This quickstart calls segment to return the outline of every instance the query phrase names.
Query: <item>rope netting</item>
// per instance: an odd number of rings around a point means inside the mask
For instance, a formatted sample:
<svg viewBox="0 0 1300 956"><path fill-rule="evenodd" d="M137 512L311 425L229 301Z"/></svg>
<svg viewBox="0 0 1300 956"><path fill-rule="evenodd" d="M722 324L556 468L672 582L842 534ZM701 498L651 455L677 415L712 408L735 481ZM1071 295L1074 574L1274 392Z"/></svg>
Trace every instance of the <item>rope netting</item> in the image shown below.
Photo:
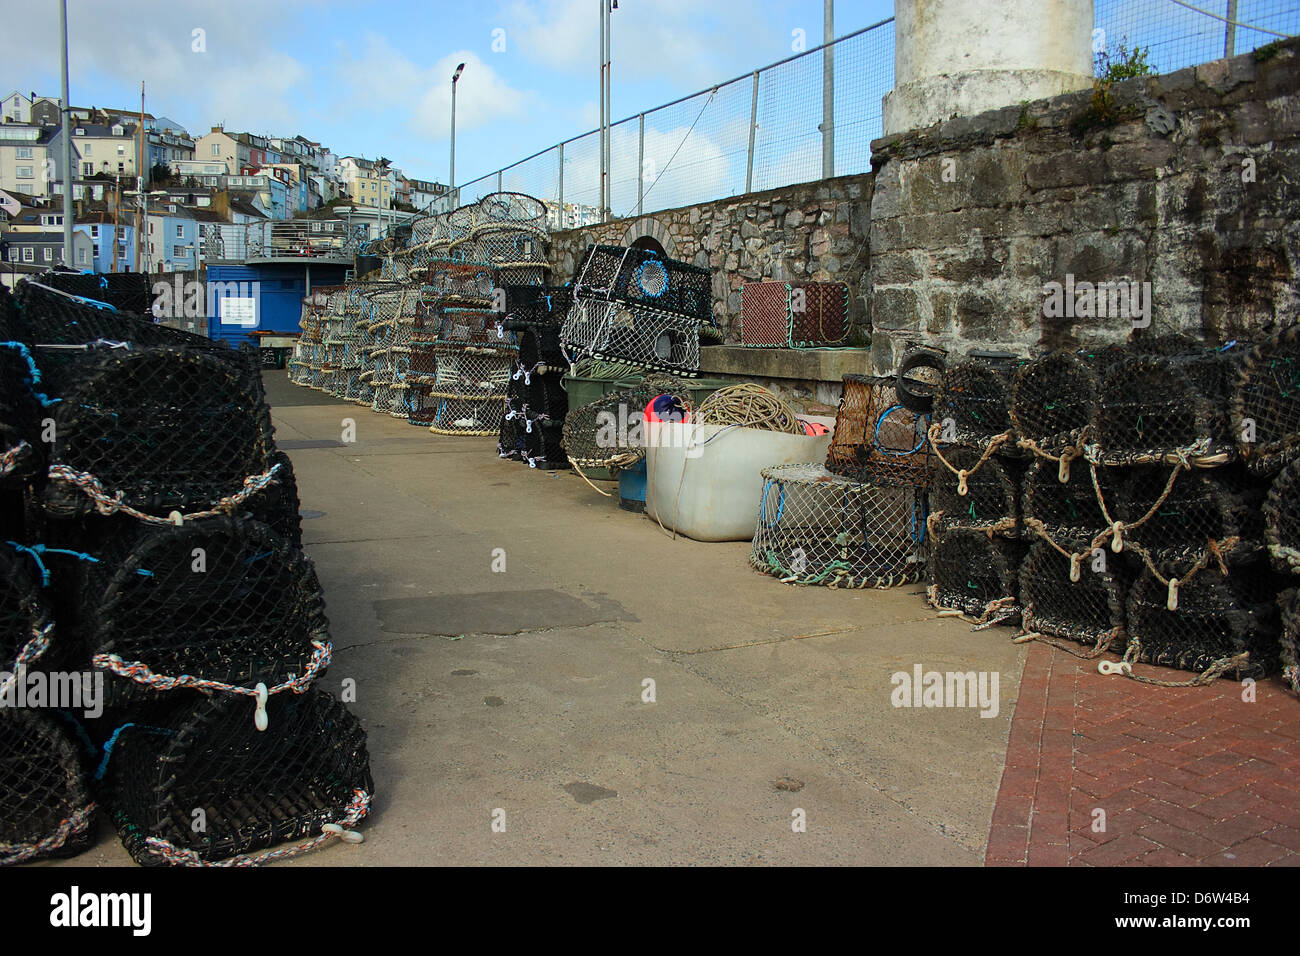
<svg viewBox="0 0 1300 956"><path fill-rule="evenodd" d="M1300 447L1300 325L1292 324L1250 351L1244 360L1232 396L1231 419L1241 455L1253 472L1262 475L1274 474L1296 457Z"/></svg>
<svg viewBox="0 0 1300 956"><path fill-rule="evenodd" d="M926 436L928 417L908 409L898 399L894 378L846 374L826 463L829 472L867 483L925 487L931 479L930 451Z"/></svg>
<svg viewBox="0 0 1300 956"><path fill-rule="evenodd" d="M1126 639L1125 622L1126 573L1119 561L1090 554L1080 563L1060 554L1048 541L1038 540L1032 543L1019 572L1020 598L1023 608L1023 625L1026 631L1065 639L1091 646L1090 658L1108 650L1121 651Z"/></svg>
<svg viewBox="0 0 1300 956"><path fill-rule="evenodd" d="M113 820L130 855L143 865L199 865L250 866L296 855L343 837L368 813L373 786L364 732L356 718L329 694L314 689L308 693L280 695L268 703L269 727L259 733L237 702L220 698L187 699L156 724L137 723L121 729L112 752L108 803Z"/></svg>
<svg viewBox="0 0 1300 956"><path fill-rule="evenodd" d="M984 453L972 446L934 446L935 460L930 488L930 520L932 528L962 528L1014 536L1019 533L1021 483L1024 467L1018 460L1003 458L984 458Z"/></svg>
<svg viewBox="0 0 1300 956"><path fill-rule="evenodd" d="M700 352L699 324L696 320L680 314L614 300L581 297L580 291L575 291L574 303L561 329L561 340L570 363L585 357L623 362L684 375L698 373Z"/></svg>
<svg viewBox="0 0 1300 956"><path fill-rule="evenodd" d="M927 562L929 573L928 601L940 611L956 611L975 620L978 628L1019 619L1019 567L1026 548L1018 542L992 536L984 531L953 527L929 536L930 547Z"/></svg>
<svg viewBox="0 0 1300 956"><path fill-rule="evenodd" d="M764 484L750 557L750 565L787 583L858 588L884 588L920 581L924 568L925 509L924 492L916 488L869 486L832 473L818 463L773 466L762 470Z"/></svg>
<svg viewBox="0 0 1300 956"><path fill-rule="evenodd" d="M18 542L0 541L0 673L15 675L20 665L28 668L45 654L52 638L53 627L46 602L41 593L44 582L37 566ZM6 684L14 679L0 677L0 696L7 692Z"/></svg>
<svg viewBox="0 0 1300 956"><path fill-rule="evenodd" d="M848 288L843 283L825 282L788 283L767 281L743 284L741 292L741 321L742 345L756 347L812 348L838 345L846 339L850 331Z"/></svg>
<svg viewBox="0 0 1300 956"><path fill-rule="evenodd" d="M1099 399L1099 384L1097 376L1079 356L1067 351L1056 351L1022 366L1011 381L1009 416L1021 446L1051 460L1080 457L1091 425L1095 418Z"/></svg>
<svg viewBox="0 0 1300 956"><path fill-rule="evenodd" d="M1292 574L1300 573L1300 459L1288 465L1273 481L1263 508L1266 545L1275 566L1280 572Z"/></svg>
<svg viewBox="0 0 1300 956"><path fill-rule="evenodd" d="M93 807L89 784L80 751L57 716L31 708L0 707L0 865L23 863L40 857L76 855L90 844Z"/></svg>

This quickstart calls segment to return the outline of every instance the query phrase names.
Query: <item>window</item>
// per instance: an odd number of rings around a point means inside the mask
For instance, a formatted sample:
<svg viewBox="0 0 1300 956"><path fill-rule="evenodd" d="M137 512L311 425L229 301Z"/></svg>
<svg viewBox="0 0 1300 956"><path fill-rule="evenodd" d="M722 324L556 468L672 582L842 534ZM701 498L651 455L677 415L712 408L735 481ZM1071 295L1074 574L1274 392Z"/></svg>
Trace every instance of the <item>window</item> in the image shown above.
<svg viewBox="0 0 1300 956"><path fill-rule="evenodd" d="M83 247L77 250L77 263L84 265L87 263L87 250Z"/></svg>
<svg viewBox="0 0 1300 956"><path fill-rule="evenodd" d="M25 263L30 263L34 262L34 250L30 247L24 247L22 250L22 261Z"/></svg>
<svg viewBox="0 0 1300 956"><path fill-rule="evenodd" d="M83 176L91 176L94 172L94 166L93 162L86 162L82 164L82 172Z"/></svg>
<svg viewBox="0 0 1300 956"><path fill-rule="evenodd" d="M43 260L46 262L53 262L52 248L46 246L43 250Z"/></svg>
<svg viewBox="0 0 1300 956"><path fill-rule="evenodd" d="M125 149L124 145L117 145L117 153L120 157L125 155Z"/></svg>
<svg viewBox="0 0 1300 956"><path fill-rule="evenodd" d="M16 166L16 177L20 179L33 179L33 166Z"/></svg>
<svg viewBox="0 0 1300 956"><path fill-rule="evenodd" d="M93 247L93 256L97 259L100 255L100 246L97 242Z"/></svg>
<svg viewBox="0 0 1300 956"><path fill-rule="evenodd" d="M20 253L19 247L11 246L8 251L8 258L10 262L15 262L19 261Z"/></svg>
<svg viewBox="0 0 1300 956"><path fill-rule="evenodd" d="M120 173L124 172L124 164L120 162L117 164L118 170L119 174Z"/></svg>
<svg viewBox="0 0 1300 956"><path fill-rule="evenodd" d="M179 224L176 227L176 238L184 238L184 230L183 225Z"/></svg>
<svg viewBox="0 0 1300 956"><path fill-rule="evenodd" d="M211 156L220 156L220 145L215 143L211 145Z"/></svg>
<svg viewBox="0 0 1300 956"><path fill-rule="evenodd" d="M173 258L186 258L187 256L186 247L182 245L173 245Z"/></svg>
<svg viewBox="0 0 1300 956"><path fill-rule="evenodd" d="M98 238L99 234L99 225L92 225L90 228L90 233L93 238Z"/></svg>
<svg viewBox="0 0 1300 956"><path fill-rule="evenodd" d="M17 147L16 152L16 159L33 159L33 151L31 147Z"/></svg>
<svg viewBox="0 0 1300 956"><path fill-rule="evenodd" d="M93 144L88 142L84 145L83 150L83 156L91 156L93 153Z"/></svg>

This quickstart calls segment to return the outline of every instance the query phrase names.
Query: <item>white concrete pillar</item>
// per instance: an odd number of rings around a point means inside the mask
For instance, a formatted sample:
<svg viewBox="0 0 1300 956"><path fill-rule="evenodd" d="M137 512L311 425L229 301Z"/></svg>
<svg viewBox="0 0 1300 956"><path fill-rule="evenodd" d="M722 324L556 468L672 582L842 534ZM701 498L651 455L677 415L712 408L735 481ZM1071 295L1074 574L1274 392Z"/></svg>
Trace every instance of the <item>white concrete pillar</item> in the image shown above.
<svg viewBox="0 0 1300 956"><path fill-rule="evenodd" d="M964 116L1089 87L1093 76L1091 37L1094 24L1094 0L895 0L895 88L883 99L883 128L886 135L923 127L954 116Z"/></svg>

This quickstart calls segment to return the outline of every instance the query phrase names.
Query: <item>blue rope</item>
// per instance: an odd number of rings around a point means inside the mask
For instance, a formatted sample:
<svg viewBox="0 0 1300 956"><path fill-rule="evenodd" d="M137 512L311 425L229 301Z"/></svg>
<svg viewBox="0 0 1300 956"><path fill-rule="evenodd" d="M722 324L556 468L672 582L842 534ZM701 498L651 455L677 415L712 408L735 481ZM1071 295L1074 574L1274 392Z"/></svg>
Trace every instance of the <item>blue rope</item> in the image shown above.
<svg viewBox="0 0 1300 956"><path fill-rule="evenodd" d="M145 725L138 725L134 723L127 723L116 728L104 746L102 759L93 777L94 781L100 781L106 774L111 757L119 737L123 731L129 728L137 728L145 732L170 736L175 736L176 732L167 728Z"/></svg>
<svg viewBox="0 0 1300 956"><path fill-rule="evenodd" d="M4 542L17 550L30 555L40 568L43 587L48 586L50 582L50 572L41 559L40 554L59 554L74 557L79 560L94 563L99 563L99 559L87 553L66 549L48 547L42 544L26 546L14 541L11 540ZM154 572L144 569L136 569L135 573L142 576L153 577Z"/></svg>
<svg viewBox="0 0 1300 956"><path fill-rule="evenodd" d="M41 383L41 373L26 345L16 341L0 342L0 347L17 349L28 366L29 378L27 383L34 395L44 407L49 407L61 401L61 399L51 399L43 393L37 390L36 386Z"/></svg>

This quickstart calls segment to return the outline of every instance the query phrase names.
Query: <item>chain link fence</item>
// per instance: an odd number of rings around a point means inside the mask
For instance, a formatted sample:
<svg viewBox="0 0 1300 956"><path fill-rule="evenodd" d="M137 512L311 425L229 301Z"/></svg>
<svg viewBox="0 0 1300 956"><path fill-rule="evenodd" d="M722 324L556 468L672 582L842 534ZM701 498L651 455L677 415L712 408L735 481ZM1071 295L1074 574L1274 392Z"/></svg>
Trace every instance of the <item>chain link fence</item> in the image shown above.
<svg viewBox="0 0 1300 956"><path fill-rule="evenodd" d="M894 77L894 22L891 18L719 85L612 124L611 131L611 217L628 217L822 178L863 173L870 169L870 142L882 135L882 98L892 89ZM1095 0L1094 48L1118 56L1121 46L1148 48L1148 64L1158 74L1257 48L1300 31L1300 3L1295 0ZM488 193L503 190L527 193L547 202L549 229L577 228L601 220L598 129L567 141L459 187L459 203L473 203ZM822 124L828 71L833 105L831 145L824 148Z"/></svg>

